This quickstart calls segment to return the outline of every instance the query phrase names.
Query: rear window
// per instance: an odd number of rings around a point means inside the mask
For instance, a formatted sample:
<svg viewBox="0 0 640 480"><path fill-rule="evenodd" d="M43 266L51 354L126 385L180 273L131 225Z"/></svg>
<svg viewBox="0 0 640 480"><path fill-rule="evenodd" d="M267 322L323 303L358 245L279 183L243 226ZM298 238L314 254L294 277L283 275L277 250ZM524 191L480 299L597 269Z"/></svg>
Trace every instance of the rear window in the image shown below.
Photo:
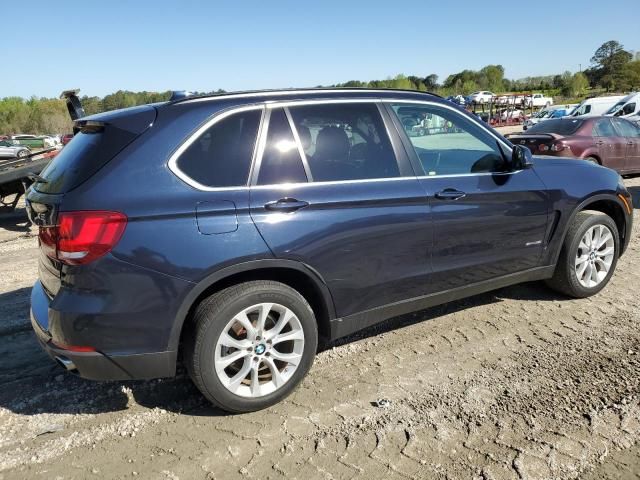
<svg viewBox="0 0 640 480"><path fill-rule="evenodd" d="M35 189L41 192L55 194L68 192L89 178L103 166L123 148L133 140L137 135L131 132L112 127L106 127L106 130L89 133L78 132L74 137L58 154L39 175L47 179L47 183L35 183Z"/></svg>
<svg viewBox="0 0 640 480"><path fill-rule="evenodd" d="M580 127L583 123L583 120L577 119L551 119L537 124L527 130L527 134L532 133L544 133L546 134L553 133L565 136L574 134Z"/></svg>
<svg viewBox="0 0 640 480"><path fill-rule="evenodd" d="M53 194L64 193L76 187L88 179L135 139L148 129L150 124L154 121L156 114L155 108L147 105L143 105L80 119L75 126L81 129L40 174L48 181L35 183L34 188L40 192Z"/></svg>
<svg viewBox="0 0 640 480"><path fill-rule="evenodd" d="M177 167L186 175L200 184L209 187L230 187L247 185L257 133L262 111L257 109L232 114L215 123L202 133L182 152L177 161Z"/></svg>

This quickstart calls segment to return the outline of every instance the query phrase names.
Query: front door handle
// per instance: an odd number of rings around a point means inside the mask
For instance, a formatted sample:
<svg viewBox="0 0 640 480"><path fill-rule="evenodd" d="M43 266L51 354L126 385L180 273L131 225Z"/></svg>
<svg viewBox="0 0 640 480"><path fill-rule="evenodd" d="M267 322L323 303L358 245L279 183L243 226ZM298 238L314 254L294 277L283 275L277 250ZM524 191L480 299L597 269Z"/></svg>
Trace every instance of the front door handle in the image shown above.
<svg viewBox="0 0 640 480"><path fill-rule="evenodd" d="M452 188L448 188L434 194L436 198L444 200L456 200L465 196L466 196L466 193Z"/></svg>
<svg viewBox="0 0 640 480"><path fill-rule="evenodd" d="M309 205L309 203L304 201L300 201L294 198L285 197L278 200L269 202L264 205L265 209L271 211L288 212L292 212L300 209L305 207Z"/></svg>
<svg viewBox="0 0 640 480"><path fill-rule="evenodd" d="M596 142L596 145L600 146L604 144L604 143L605 142L600 140Z"/></svg>

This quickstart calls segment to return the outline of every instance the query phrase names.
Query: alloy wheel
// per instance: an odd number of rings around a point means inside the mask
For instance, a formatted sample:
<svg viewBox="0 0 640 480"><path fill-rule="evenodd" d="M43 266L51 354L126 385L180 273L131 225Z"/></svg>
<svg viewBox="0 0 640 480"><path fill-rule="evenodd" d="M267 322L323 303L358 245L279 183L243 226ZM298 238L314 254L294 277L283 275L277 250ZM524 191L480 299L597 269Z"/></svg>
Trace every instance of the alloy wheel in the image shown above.
<svg viewBox="0 0 640 480"><path fill-rule="evenodd" d="M575 261L575 272L578 280L583 287L592 288L600 284L607 276L611 268L615 252L615 246L613 234L607 226L598 223L587 230L580 241L577 251Z"/></svg>
<svg viewBox="0 0 640 480"><path fill-rule="evenodd" d="M277 303L261 303L249 307L239 312L227 323L217 341L214 354L215 371L222 384L235 395L254 398L265 396L277 390L290 380L302 360L304 349L304 332L300 321L293 311Z"/></svg>

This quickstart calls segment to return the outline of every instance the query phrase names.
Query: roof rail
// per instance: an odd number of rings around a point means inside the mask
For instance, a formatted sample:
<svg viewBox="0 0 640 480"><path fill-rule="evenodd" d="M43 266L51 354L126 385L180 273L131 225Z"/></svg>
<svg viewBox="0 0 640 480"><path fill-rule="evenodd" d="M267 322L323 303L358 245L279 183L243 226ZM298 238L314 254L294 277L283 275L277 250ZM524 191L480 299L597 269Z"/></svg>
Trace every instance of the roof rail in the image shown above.
<svg viewBox="0 0 640 480"><path fill-rule="evenodd" d="M403 89L383 88L349 87L314 87L312 88L271 89L228 92L201 94L194 94L187 96L179 97L175 98L172 96L169 102L173 104L185 101L198 100L214 99L222 97L247 96L253 96L275 94L287 95L288 94L322 92L390 92L398 92L418 94L425 94L441 98L441 96L431 92L424 92L416 90Z"/></svg>

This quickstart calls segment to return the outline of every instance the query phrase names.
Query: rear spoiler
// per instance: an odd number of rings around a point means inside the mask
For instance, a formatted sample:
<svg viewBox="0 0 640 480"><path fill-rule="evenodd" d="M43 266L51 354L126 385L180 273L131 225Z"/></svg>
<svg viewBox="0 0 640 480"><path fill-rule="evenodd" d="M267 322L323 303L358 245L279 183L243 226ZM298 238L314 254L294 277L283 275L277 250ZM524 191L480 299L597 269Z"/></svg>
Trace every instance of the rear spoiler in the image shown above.
<svg viewBox="0 0 640 480"><path fill-rule="evenodd" d="M525 133L514 133L505 135L505 138L508 138L513 143L513 139L544 139L548 140L549 139L556 140L562 138L562 135L557 134L553 133L539 133L529 134Z"/></svg>
<svg viewBox="0 0 640 480"><path fill-rule="evenodd" d="M74 122L80 118L85 117L85 112L82 106L80 99L77 94L79 93L80 89L76 89L72 90L66 90L61 93L60 98L66 100L67 109L71 118Z"/></svg>

